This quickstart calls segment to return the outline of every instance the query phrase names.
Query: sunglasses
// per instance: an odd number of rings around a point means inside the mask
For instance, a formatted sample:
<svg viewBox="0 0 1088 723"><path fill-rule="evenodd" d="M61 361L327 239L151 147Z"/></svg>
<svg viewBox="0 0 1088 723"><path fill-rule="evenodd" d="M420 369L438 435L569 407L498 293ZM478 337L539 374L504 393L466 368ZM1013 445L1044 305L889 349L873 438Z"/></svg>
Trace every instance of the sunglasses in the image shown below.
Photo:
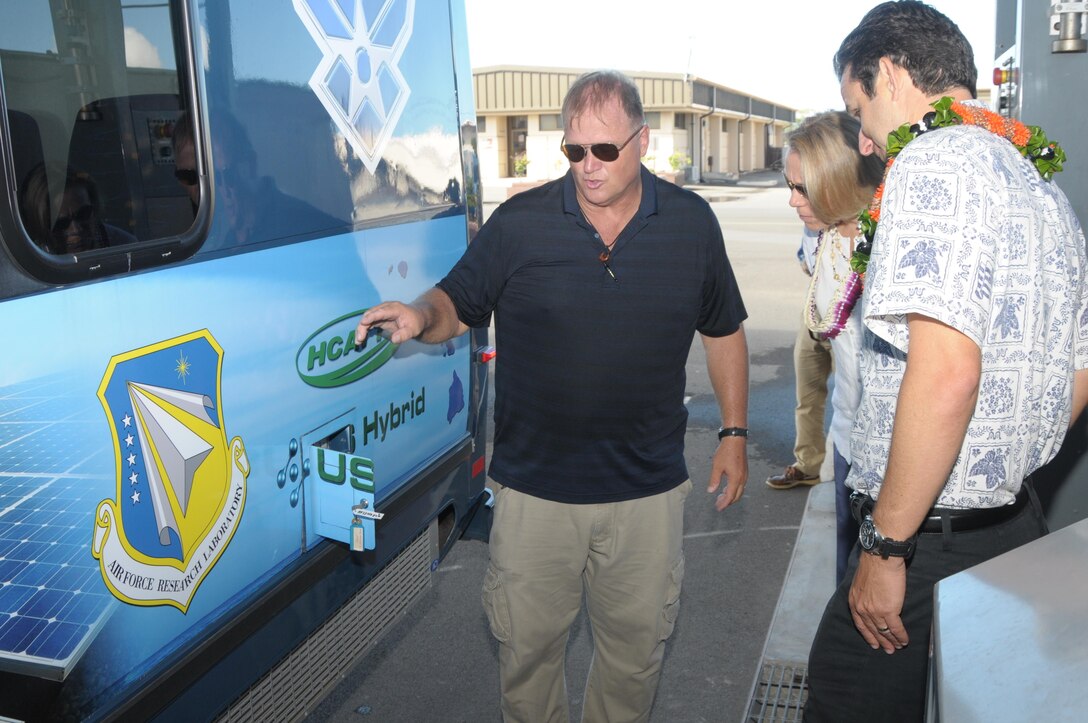
<svg viewBox="0 0 1088 723"><path fill-rule="evenodd" d="M79 226L88 224L92 219L94 215L94 208L88 204L80 207L71 214L60 216L56 219L52 228L54 232L62 232L74 223Z"/></svg>
<svg viewBox="0 0 1088 723"><path fill-rule="evenodd" d="M604 162L613 162L619 157L620 153L641 131L645 124L639 126L631 136L619 146L612 143L578 144L561 144L561 150L571 163L581 162L585 158L587 151L592 153L594 157Z"/></svg>
<svg viewBox="0 0 1088 723"><path fill-rule="evenodd" d="M800 184L796 184L792 182L784 176L785 182L790 192L797 191L803 198L808 198L807 190L804 185Z"/></svg>
<svg viewBox="0 0 1088 723"><path fill-rule="evenodd" d="M181 168L175 170L174 175L179 182L186 186L195 186L198 182L198 173L193 169L179 169Z"/></svg>

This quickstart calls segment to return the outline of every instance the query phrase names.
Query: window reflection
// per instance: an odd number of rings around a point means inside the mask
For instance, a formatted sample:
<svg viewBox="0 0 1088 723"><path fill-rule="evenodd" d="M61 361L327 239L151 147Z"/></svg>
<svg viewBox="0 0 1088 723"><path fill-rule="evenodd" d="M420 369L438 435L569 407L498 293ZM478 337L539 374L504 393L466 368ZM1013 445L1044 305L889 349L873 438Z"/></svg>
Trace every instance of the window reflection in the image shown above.
<svg viewBox="0 0 1088 723"><path fill-rule="evenodd" d="M176 48L178 3L129 0L30 0L0 4L0 65L22 222L33 242L47 253L67 255L183 234L193 225L200 189L180 183L173 133L186 108L177 67L185 55ZM195 154L185 159L186 169L196 170Z"/></svg>
<svg viewBox="0 0 1088 723"><path fill-rule="evenodd" d="M52 168L50 173L43 162L30 171L20 191L20 211L30 237L44 250L54 254L72 254L129 243L137 240L130 233L104 222L97 184L89 174L73 169ZM62 180L59 186L50 187L50 178Z"/></svg>

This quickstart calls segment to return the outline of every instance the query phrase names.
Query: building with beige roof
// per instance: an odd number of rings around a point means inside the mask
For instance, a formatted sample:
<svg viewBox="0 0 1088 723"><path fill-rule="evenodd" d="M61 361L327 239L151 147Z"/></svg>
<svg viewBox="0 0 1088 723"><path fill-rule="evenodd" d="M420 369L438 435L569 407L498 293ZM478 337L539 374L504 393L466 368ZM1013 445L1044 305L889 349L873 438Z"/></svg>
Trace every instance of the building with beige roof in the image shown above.
<svg viewBox="0 0 1088 723"><path fill-rule="evenodd" d="M785 130L795 122L796 110L695 76L681 74L625 71L640 88L651 141L643 163L655 172L669 173L678 165L692 182L733 178L746 171L777 167L780 160ZM585 71L580 69L514 66L477 67L473 72L478 131L478 152L483 182L522 176L529 182L559 178L566 170L568 164L560 149L564 129L560 115L563 98L570 84Z"/></svg>

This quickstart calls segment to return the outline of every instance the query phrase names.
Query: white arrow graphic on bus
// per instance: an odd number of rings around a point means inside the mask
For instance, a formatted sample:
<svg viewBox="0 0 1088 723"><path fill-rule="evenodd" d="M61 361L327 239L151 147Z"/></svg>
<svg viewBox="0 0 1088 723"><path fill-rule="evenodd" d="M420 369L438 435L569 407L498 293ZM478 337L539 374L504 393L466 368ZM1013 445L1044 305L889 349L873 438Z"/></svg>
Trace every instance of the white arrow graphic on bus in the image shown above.
<svg viewBox="0 0 1088 723"><path fill-rule="evenodd" d="M217 435L218 429L206 410L214 405L206 395L129 382L128 391L138 421L137 432L161 543L166 546L170 541L167 530L172 528L181 540L185 539L177 517L178 510L183 518L187 512L198 469L215 447L198 430L200 426L210 427Z"/></svg>

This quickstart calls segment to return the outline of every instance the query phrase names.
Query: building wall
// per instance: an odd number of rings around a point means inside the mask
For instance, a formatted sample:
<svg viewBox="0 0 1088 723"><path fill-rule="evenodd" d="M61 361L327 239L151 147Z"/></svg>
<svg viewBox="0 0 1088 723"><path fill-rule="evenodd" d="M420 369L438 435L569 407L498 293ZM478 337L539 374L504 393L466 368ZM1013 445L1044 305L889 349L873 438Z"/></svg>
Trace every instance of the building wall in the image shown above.
<svg viewBox="0 0 1088 723"><path fill-rule="evenodd" d="M549 180L561 176L566 171L567 161L560 148L563 135L563 130L540 130L540 115L529 115L529 122L530 133L527 143L527 157L530 161L526 174L526 178L532 180Z"/></svg>
<svg viewBox="0 0 1088 723"><path fill-rule="evenodd" d="M692 99L695 85L704 96L709 92L707 84L681 75L645 73L632 76L640 91L645 110L660 115L660 128L650 128L649 146L642 162L654 172L671 172L670 158L677 154L704 173L732 174L764 167L768 124L775 127L771 144L780 143L787 121L762 118L758 114L784 111L792 117L793 111L723 89L708 96L717 109L707 116L708 107L695 105ZM503 66L476 70L473 75L477 118L482 119L484 128L479 135L479 156L482 180L486 183L514 177L515 171L510 161L507 119L512 116L525 116L527 120L525 156L528 162L524 176L527 182L555 179L567 171L568 164L560 149L563 130L541 130L541 115L558 114L568 89L583 71L579 70ZM687 127L676 128L678 114L686 115ZM737 119L746 109L748 120Z"/></svg>
<svg viewBox="0 0 1088 723"><path fill-rule="evenodd" d="M744 132L742 171L749 171L754 169L763 168L764 131L762 124L750 119L743 122Z"/></svg>
<svg viewBox="0 0 1088 723"><path fill-rule="evenodd" d="M661 112L660 116L661 120L659 129L650 129L650 139L647 152L642 162L653 172L668 172L672 170L670 159L675 153L687 158L691 157L691 147L688 130L683 128L676 128L676 114L672 112Z"/></svg>
<svg viewBox="0 0 1088 723"><path fill-rule="evenodd" d="M509 176L507 169L507 158L506 125L504 116L483 116L478 113L477 118L478 126L482 126L482 130L478 130L478 141L477 148L482 180L488 180Z"/></svg>
<svg viewBox="0 0 1088 723"><path fill-rule="evenodd" d="M734 118L723 118L721 121L725 128L723 133L722 148L722 164L720 170L723 173L739 173L738 161L739 155L738 141L739 135L738 120Z"/></svg>
<svg viewBox="0 0 1088 723"><path fill-rule="evenodd" d="M743 120L710 116L702 127L704 157L702 161L704 170L717 174L733 174L766 167L765 143L768 124L754 119ZM526 156L529 162L525 175L526 180L534 181L555 179L567 171L567 161L560 148L563 130L540 130L540 114L529 114ZM675 129L675 113L662 113L661 129L651 129L648 148L642 162L653 172L668 172L672 170L670 159L675 153L690 159L691 166L701 159L695 159L691 141L692 129ZM508 164L506 115L480 114L476 117L484 120L484 130L479 133L479 157L482 176L486 181L514 177L514 171ZM781 146L784 133L776 127L772 132L772 145ZM690 122L699 122L696 115Z"/></svg>

